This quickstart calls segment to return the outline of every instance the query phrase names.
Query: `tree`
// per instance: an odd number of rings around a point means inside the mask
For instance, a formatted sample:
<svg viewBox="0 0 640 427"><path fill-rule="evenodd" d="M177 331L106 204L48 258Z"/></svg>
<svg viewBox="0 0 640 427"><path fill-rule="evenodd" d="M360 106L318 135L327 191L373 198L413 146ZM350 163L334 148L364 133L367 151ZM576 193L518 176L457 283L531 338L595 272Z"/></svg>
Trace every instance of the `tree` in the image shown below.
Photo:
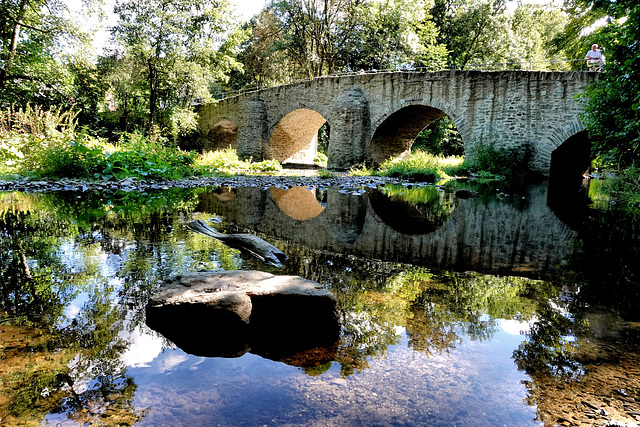
<svg viewBox="0 0 640 427"><path fill-rule="evenodd" d="M612 42L607 53L606 72L601 75L600 81L593 85L588 92L588 101L585 107L586 112L585 120L592 142L593 153L600 158L601 165L622 168L640 165L640 43L640 6L630 0L622 0L615 7L606 9L615 16L626 16L627 20L621 23L613 22L603 31Z"/></svg>
<svg viewBox="0 0 640 427"><path fill-rule="evenodd" d="M66 4L60 0L0 0L3 18L0 22L0 101L25 103L31 101L55 102L60 94L68 94L71 79L60 58L64 47L74 43L86 44L89 40L88 36L69 16Z"/></svg>
<svg viewBox="0 0 640 427"><path fill-rule="evenodd" d="M384 0L386 1L368 3L362 6L360 13L361 22L348 42L344 47L342 54L349 70L388 69L402 67L426 66L437 69L445 65L447 53L445 46L436 42L437 31L428 11L433 5L432 0L425 0L410 2Z"/></svg>
<svg viewBox="0 0 640 427"><path fill-rule="evenodd" d="M241 89L247 87L255 87L274 86L290 80L295 73L286 52L282 47L283 40L280 25L280 21L270 8L264 8L259 14L253 17L245 27L249 37L241 44L238 59L243 65L243 72L238 71L232 72L232 86L236 89Z"/></svg>
<svg viewBox="0 0 640 427"><path fill-rule="evenodd" d="M526 62L528 68L539 69L548 69L554 67L566 67L564 63L551 64L551 60L560 60L565 58L563 50L551 53L551 44L554 38L563 28L566 21L566 15L557 9L528 4L524 4L517 7L512 14L505 14L503 18L505 25L491 25L494 36L490 39L493 43L485 48L488 52L486 60L492 63L506 63L515 68L519 68L521 63Z"/></svg>
<svg viewBox="0 0 640 427"><path fill-rule="evenodd" d="M234 30L234 23L228 0L141 0L117 1L114 11L120 18L112 32L125 48L127 58L134 62L138 68L144 71L149 110L149 126L159 123L159 111L168 112L174 107L186 107L195 99L209 99L209 83L215 79L226 80L229 71L240 66L234 58L235 48L240 42L242 35Z"/></svg>
<svg viewBox="0 0 640 427"><path fill-rule="evenodd" d="M303 75L309 78L334 73L341 67L341 48L346 45L357 27L361 24L360 7L368 0L284 0L282 1L273 1L270 6L280 22L283 36L283 46L287 53L288 58L301 70Z"/></svg>
<svg viewBox="0 0 640 427"><path fill-rule="evenodd" d="M450 55L450 62L463 70L469 63L478 62L485 62L491 53L486 47L491 44L496 35L495 28L499 28L498 21L504 21L505 0L436 0L432 12L433 18L439 33L438 42L446 45Z"/></svg>

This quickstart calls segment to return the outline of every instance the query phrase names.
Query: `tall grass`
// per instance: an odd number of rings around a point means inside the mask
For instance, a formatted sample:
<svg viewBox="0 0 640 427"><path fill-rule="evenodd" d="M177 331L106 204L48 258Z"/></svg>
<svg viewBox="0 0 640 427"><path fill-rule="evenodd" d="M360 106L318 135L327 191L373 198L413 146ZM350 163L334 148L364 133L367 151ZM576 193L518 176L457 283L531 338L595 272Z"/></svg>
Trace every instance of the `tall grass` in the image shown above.
<svg viewBox="0 0 640 427"><path fill-rule="evenodd" d="M523 183L531 179L534 175L529 166L532 153L530 146L526 146L513 149L501 148L496 148L492 145L488 144L479 144L475 150L475 161L465 163L465 168L481 177L492 178L513 182Z"/></svg>
<svg viewBox="0 0 640 427"><path fill-rule="evenodd" d="M46 110L36 105L16 108L12 105L0 112L0 172L7 173L31 168L49 154L54 153L60 146L64 146L66 140L75 134L77 113L56 108Z"/></svg>
<svg viewBox="0 0 640 427"><path fill-rule="evenodd" d="M636 208L636 207L640 207L640 167L632 166L628 168L617 172L612 178L608 178L603 189L613 199L619 201L628 206Z"/></svg>
<svg viewBox="0 0 640 427"><path fill-rule="evenodd" d="M0 112L0 175L17 174L48 178L60 178L64 177L106 180L118 180L130 177L157 180L176 180L195 175L212 175L220 173L232 174L258 172L272 172L281 170L281 165L275 160L256 162L240 160L234 150L230 149L198 155L193 152L183 152L157 134L148 136L138 133L123 133L116 144L109 143L104 139L92 137L85 131L76 132L76 113L58 108L45 110L37 106L28 106L20 109L10 108Z"/></svg>
<svg viewBox="0 0 640 427"><path fill-rule="evenodd" d="M412 153L406 158L385 161L377 170L371 169L363 165L356 166L349 171L351 175L357 176L368 175L372 175L418 179L433 182L440 178L452 177L464 172L464 158L461 156L451 156L447 157L440 155L434 155L427 152L418 150Z"/></svg>
<svg viewBox="0 0 640 427"><path fill-rule="evenodd" d="M215 172L219 173L238 174L256 172L279 172L282 168L281 164L275 160L267 160L260 162L244 161L239 158L235 149L229 148L219 150L211 151L200 154L195 160L196 170L201 174L207 175Z"/></svg>

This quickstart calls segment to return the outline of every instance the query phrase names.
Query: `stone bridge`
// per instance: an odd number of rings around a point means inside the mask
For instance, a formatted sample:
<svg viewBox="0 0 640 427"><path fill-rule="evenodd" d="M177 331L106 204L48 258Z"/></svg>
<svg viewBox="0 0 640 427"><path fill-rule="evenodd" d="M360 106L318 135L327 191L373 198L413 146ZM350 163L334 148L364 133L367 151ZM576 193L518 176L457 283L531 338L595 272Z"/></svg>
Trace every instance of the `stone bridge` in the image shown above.
<svg viewBox="0 0 640 427"><path fill-rule="evenodd" d="M360 163L375 164L408 154L417 134L432 122L446 115L453 121L463 140L466 159L473 159L478 145L490 145L497 149L529 149L531 169L549 176L553 163L576 164L577 169L585 170L589 161L589 145L580 115L584 109L576 95L583 93L596 73L577 72L510 71L443 71L439 72L391 72L325 77L247 93L202 106L200 110L200 129L206 141L205 149L235 147L241 157L256 160L275 159L283 163L312 163L317 151L317 133L326 122L329 130L328 169L343 170ZM556 150L558 159L552 159Z"/></svg>

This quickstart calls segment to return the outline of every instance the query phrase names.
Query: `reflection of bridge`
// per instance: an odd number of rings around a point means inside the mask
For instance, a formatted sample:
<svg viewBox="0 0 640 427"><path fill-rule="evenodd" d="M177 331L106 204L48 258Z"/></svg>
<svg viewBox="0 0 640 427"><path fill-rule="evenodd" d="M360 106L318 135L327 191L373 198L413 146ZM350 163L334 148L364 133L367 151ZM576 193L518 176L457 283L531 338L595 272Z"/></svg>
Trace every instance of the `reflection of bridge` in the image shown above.
<svg viewBox="0 0 640 427"><path fill-rule="evenodd" d="M466 157L473 158L477 144L493 144L495 148L530 148L532 153L531 168L546 175L550 172L553 151L566 141L583 132L583 125L579 117L582 107L574 95L583 93L594 73L574 72L508 71L495 72L476 71L446 71L442 72L399 72L327 77L248 93L203 106L200 111L200 126L210 148L234 146L242 157L258 160L274 158L282 162L312 163L316 150L318 129L326 122L330 128L328 168L345 170L352 165L366 162L375 164L407 153L418 133L431 122L445 115L453 120L464 141ZM586 143L576 145L574 140L572 150L588 147Z"/></svg>
<svg viewBox="0 0 640 427"><path fill-rule="evenodd" d="M568 256L569 242L576 234L555 216L547 205L546 186L531 188L526 200L517 199L501 200L494 198L487 202L480 199L456 200L451 193L442 193L444 205L451 206L430 219L418 215L415 206L388 197L376 190L359 196L329 190L326 195L326 207L322 209L313 190L294 189L289 200L283 190L267 191L250 187L233 190L234 197L219 198L216 192L200 194L199 210L224 216L233 224L311 248L371 259L403 262L437 268L545 278L553 274L553 268L564 261ZM303 213L302 205L309 209L307 214Z"/></svg>

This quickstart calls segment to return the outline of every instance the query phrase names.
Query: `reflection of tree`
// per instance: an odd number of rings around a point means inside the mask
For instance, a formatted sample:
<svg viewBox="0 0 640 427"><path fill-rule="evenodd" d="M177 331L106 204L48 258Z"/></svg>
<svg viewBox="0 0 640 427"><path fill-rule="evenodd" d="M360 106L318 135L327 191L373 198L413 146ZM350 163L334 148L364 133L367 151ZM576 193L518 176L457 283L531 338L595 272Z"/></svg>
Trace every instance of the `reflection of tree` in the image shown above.
<svg viewBox="0 0 640 427"><path fill-rule="evenodd" d="M527 334L527 339L514 352L513 357L519 369L534 377L540 375L552 376L562 380L580 377L584 373L581 364L576 361L574 355L578 343L573 339L584 331L584 322L577 322L567 313L548 304L541 304L537 311L538 319L530 326L530 330Z"/></svg>
<svg viewBox="0 0 640 427"><path fill-rule="evenodd" d="M407 321L407 333L410 339L409 344L413 348L426 354L447 352L454 348L456 344L462 341L460 335L464 334L472 340L490 340L496 330L496 319L511 319L526 320L532 317L536 306L529 300L528 296L532 289L541 290L541 283L526 279L513 277L499 277L476 274L459 274L447 273L435 276L416 269L404 278L409 287L422 290L414 299L411 308L413 316Z"/></svg>
<svg viewBox="0 0 640 427"><path fill-rule="evenodd" d="M58 253L60 239L67 237L72 233L70 224L20 210L9 210L0 213L0 271L1 287L0 306L4 312L14 317L21 317L28 321L44 320L49 324L53 324L61 317L64 306L73 296L70 287L60 283L58 279L62 277L70 278L75 273L62 263ZM44 315L47 319L41 319Z"/></svg>
<svg viewBox="0 0 640 427"><path fill-rule="evenodd" d="M443 225L455 211L456 205L456 200L451 193L446 193L433 186L424 186L413 188L395 185L397 186L386 186L383 192L376 190L369 190L369 198L372 208L385 224L402 233L415 235L431 233Z"/></svg>
<svg viewBox="0 0 640 427"><path fill-rule="evenodd" d="M326 284L336 295L344 314L343 335L337 359L343 376L368 368L368 358L386 355L389 346L400 343L399 328L405 327L410 347L427 355L451 351L465 336L472 340L489 340L497 328L496 319L510 319L528 321L534 318L537 305L530 297L537 294L542 298L554 291L548 283L515 277L499 277L468 273L435 273L427 269L371 260L366 260L315 251L306 248L283 244L283 248L292 262L285 264L286 274L294 274Z"/></svg>
<svg viewBox="0 0 640 427"><path fill-rule="evenodd" d="M563 274L573 277L573 281L581 284L581 291L577 302L581 305L601 306L618 310L627 321L640 321L640 263L640 215L636 212L617 210L589 210L581 216L582 222L575 225L579 232L579 238L575 240L569 263L563 267Z"/></svg>
<svg viewBox="0 0 640 427"><path fill-rule="evenodd" d="M446 192L434 186L424 186L412 187L393 185L384 186L384 191L388 196L397 198L409 203L415 205L419 211L434 224L438 226L444 224L455 210L457 205L457 200L451 192Z"/></svg>
<svg viewBox="0 0 640 427"><path fill-rule="evenodd" d="M16 195L10 202L10 208L0 212L0 276L1 282L0 299L5 325L28 323L28 327L4 326L18 329L23 340L15 341L9 353L3 352L3 376L2 393L7 397L5 407L0 407L0 416L9 422L23 423L27 420L40 420L48 413L63 412L67 417L85 422L102 422L131 424L140 418L133 405L135 385L122 364L120 357L127 345L120 336L127 308L113 302L117 291L94 261L100 254L100 242L114 234L108 228L91 231L95 219L82 210L75 211L59 197L46 195L26 197ZM65 309L80 292L84 292L86 301L72 322L63 316ZM147 224L154 222L153 213L145 212L137 215L146 218ZM119 216L101 214L98 218L108 221ZM139 226L138 231L159 228ZM8 341L2 336L3 346Z"/></svg>

